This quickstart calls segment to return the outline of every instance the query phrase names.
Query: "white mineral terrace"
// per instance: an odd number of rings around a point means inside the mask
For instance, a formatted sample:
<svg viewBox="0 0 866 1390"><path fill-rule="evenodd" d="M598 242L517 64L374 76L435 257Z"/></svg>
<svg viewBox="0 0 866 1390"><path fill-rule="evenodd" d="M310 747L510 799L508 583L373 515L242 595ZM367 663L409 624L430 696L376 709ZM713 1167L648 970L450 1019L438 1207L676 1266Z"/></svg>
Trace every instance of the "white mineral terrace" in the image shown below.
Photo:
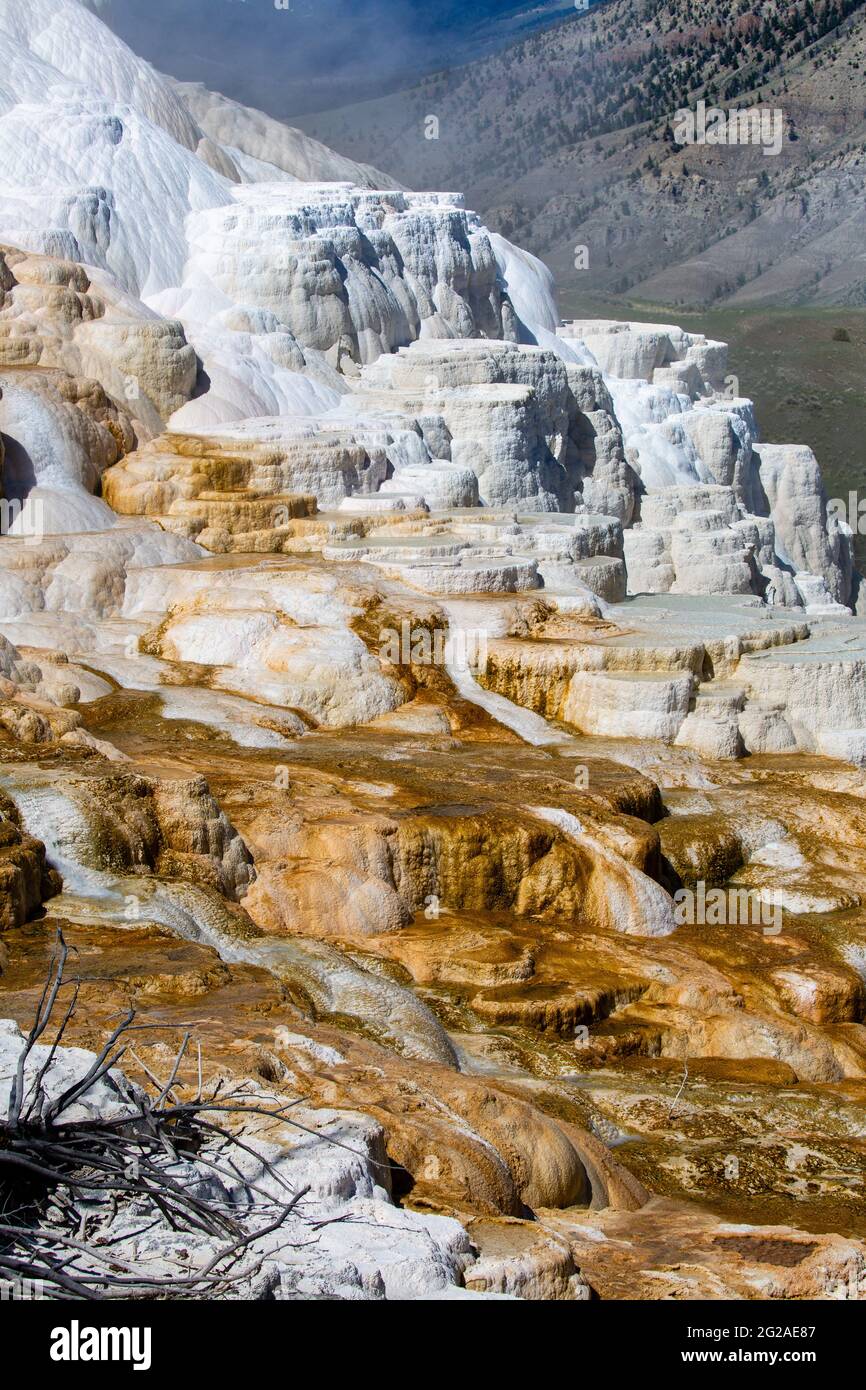
<svg viewBox="0 0 866 1390"><path fill-rule="evenodd" d="M56 1087L88 1065L109 1006L154 1009L167 1030L194 1015L220 1068L294 1098L307 1128L255 1140L308 1199L291 1224L292 1241L322 1232L306 1257L264 1241L265 1283L245 1265L243 1297L556 1297L820 1297L825 1279L866 1271L857 1099L866 1080L863 770L866 766L866 611L849 528L828 510L817 459L807 446L762 441L751 400L728 395L727 346L671 324L560 319L551 272L479 220L457 192L412 192L261 114L159 75L77 0L0 0L0 557L0 968L19 1013L7 1020L0 978L0 1106L9 1102L26 1001L60 922L94 981L87 1048L61 1048ZM676 913L676 891L706 895L707 884L779 911L779 928L739 921L724 940ZM114 1223L118 1251L156 1271L177 1270L181 1241L165 1231L138 1245L122 1211ZM784 1248L775 1266L719 1242L723 1227ZM725 1145L742 1142L753 1188L724 1186ZM87 1104L112 1114L127 1083L106 1081ZM672 1107L684 1063L704 1070ZM765 1149L778 1138L787 1156L769 1177ZM820 1183L804 1158L824 1143ZM213 1246L202 1238L190 1256L206 1267Z"/></svg>

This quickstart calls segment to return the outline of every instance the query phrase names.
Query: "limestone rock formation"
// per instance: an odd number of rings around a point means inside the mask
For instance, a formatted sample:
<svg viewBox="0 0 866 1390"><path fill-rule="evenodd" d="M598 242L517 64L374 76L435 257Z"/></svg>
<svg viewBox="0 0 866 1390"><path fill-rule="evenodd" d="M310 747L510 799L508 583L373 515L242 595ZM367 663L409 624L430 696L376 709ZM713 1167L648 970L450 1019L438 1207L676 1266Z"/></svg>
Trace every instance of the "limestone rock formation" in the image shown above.
<svg viewBox="0 0 866 1390"><path fill-rule="evenodd" d="M22 830L20 815L14 801L3 793L0 797L0 905L0 931L7 931L22 924L49 898L59 890L60 881L58 873L49 867L46 861L44 844Z"/></svg>
<svg viewBox="0 0 866 1390"><path fill-rule="evenodd" d="M299 1262L269 1245L263 1294L290 1297L817 1297L866 1268L862 1099L866 1082L866 813L866 643L849 529L829 513L811 451L760 440L752 406L727 373L726 346L670 325L586 320L561 325L549 271L482 223L455 192L411 193L222 98L160 78L74 0L0 1L0 465L0 909L4 1070L39 995L58 927L78 954L82 1004L58 1078L101 1049L119 1011L141 1012L144 1067L167 1076L192 1013L208 1068L291 1103L304 1138L255 1131L263 1155L309 1192L317 1246ZM176 1238L158 1233L146 1252L156 1268L174 1268ZM175 1084L198 1084L187 1058Z"/></svg>
<svg viewBox="0 0 866 1390"><path fill-rule="evenodd" d="M296 129L208 89L200 83L173 83L181 100L213 146L229 154L242 182L255 182L258 172L272 180L281 173L289 180L312 182L327 180L351 181L356 187L378 189L400 186L386 174L369 166L347 159Z"/></svg>

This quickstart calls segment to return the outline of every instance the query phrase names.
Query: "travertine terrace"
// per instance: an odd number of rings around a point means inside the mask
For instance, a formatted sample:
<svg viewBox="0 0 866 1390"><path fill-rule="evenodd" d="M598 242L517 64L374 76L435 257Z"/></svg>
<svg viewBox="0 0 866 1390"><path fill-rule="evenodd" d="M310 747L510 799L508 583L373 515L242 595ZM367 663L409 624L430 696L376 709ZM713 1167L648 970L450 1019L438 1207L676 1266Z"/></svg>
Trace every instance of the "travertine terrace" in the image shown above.
<svg viewBox="0 0 866 1390"><path fill-rule="evenodd" d="M0 542L0 1086L10 1075L60 925L84 982L67 1041L98 1054L119 1009L157 1026L136 1052L159 1075L192 1018L206 1067L299 1101L303 1140L285 1124L254 1138L309 1190L306 1215L340 1211L342 1221L309 1258L267 1250L271 1281L296 1297L819 1298L866 1276L866 906L866 635L848 528L830 515L811 451L761 439L750 400L731 396L725 346L666 324L559 320L551 275L446 192L412 193L298 135L173 85L133 55L77 0L0 1L0 420L6 524Z"/></svg>

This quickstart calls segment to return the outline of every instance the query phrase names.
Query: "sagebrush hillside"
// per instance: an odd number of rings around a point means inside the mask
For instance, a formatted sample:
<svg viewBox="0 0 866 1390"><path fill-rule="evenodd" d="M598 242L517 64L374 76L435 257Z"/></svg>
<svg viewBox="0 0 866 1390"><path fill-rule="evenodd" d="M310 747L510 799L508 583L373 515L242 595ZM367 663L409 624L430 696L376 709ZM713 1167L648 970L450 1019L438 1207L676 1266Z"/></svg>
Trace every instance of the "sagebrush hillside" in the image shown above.
<svg viewBox="0 0 866 1390"><path fill-rule="evenodd" d="M304 124L310 132L351 157L373 161L409 186L461 188L486 221L548 260L561 287L670 305L857 304L866 302L866 155L866 11L862 0L800 1L795 4L688 4L683 0L616 0L536 34L487 59L437 74L401 93L311 118ZM702 99L724 105L766 104L784 113L784 142L778 157L766 157L759 147L678 147L672 142L671 119L677 109ZM587 247L589 269L575 269L575 247ZM438 120L438 139L428 139L431 115Z"/></svg>

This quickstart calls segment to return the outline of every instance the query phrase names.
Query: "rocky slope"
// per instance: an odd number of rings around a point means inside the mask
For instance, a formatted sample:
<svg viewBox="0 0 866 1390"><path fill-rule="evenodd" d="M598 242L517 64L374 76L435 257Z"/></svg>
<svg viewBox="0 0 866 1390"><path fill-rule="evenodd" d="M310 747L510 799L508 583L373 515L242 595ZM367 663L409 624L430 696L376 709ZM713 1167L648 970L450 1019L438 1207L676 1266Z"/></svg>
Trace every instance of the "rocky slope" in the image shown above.
<svg viewBox="0 0 866 1390"><path fill-rule="evenodd" d="M263 1250L287 1296L827 1297L866 1269L862 1103L866 1079L863 767L866 763L866 642L848 527L830 515L810 451L759 440L751 402L731 395L724 345L664 324L559 321L549 271L482 223L458 196L275 177L271 130L243 116L244 159L205 131L186 100L71 0L41 0L24 15L3 0L0 21L8 58L0 110L0 424L7 523L0 541L0 775L3 846L0 1012L23 1027L33 1015L58 925L79 954L82 995L66 1041L97 1054L122 1003L165 1032L141 1042L140 1062L160 1076L193 1012L208 1075L251 1079L302 1105L324 1140L300 1154L288 1129L264 1137L311 1192L300 1225L339 1210L340 1232L310 1259ZM714 889L739 904L733 916L680 910ZM325 1154L357 1135L352 1162ZM3 1030L7 1075L19 1035Z"/></svg>
<svg viewBox="0 0 866 1390"><path fill-rule="evenodd" d="M459 186L486 219L549 262L568 297L624 295L653 305L864 304L864 168L863 159L866 20L860 0L823 4L683 4L681 0L613 1L518 42L497 55L449 68L400 92L303 119L304 128L354 158L376 157L409 186ZM681 108L694 110L699 100L729 108L779 111L784 133L779 153L767 158L759 146L675 145L673 115Z"/></svg>

